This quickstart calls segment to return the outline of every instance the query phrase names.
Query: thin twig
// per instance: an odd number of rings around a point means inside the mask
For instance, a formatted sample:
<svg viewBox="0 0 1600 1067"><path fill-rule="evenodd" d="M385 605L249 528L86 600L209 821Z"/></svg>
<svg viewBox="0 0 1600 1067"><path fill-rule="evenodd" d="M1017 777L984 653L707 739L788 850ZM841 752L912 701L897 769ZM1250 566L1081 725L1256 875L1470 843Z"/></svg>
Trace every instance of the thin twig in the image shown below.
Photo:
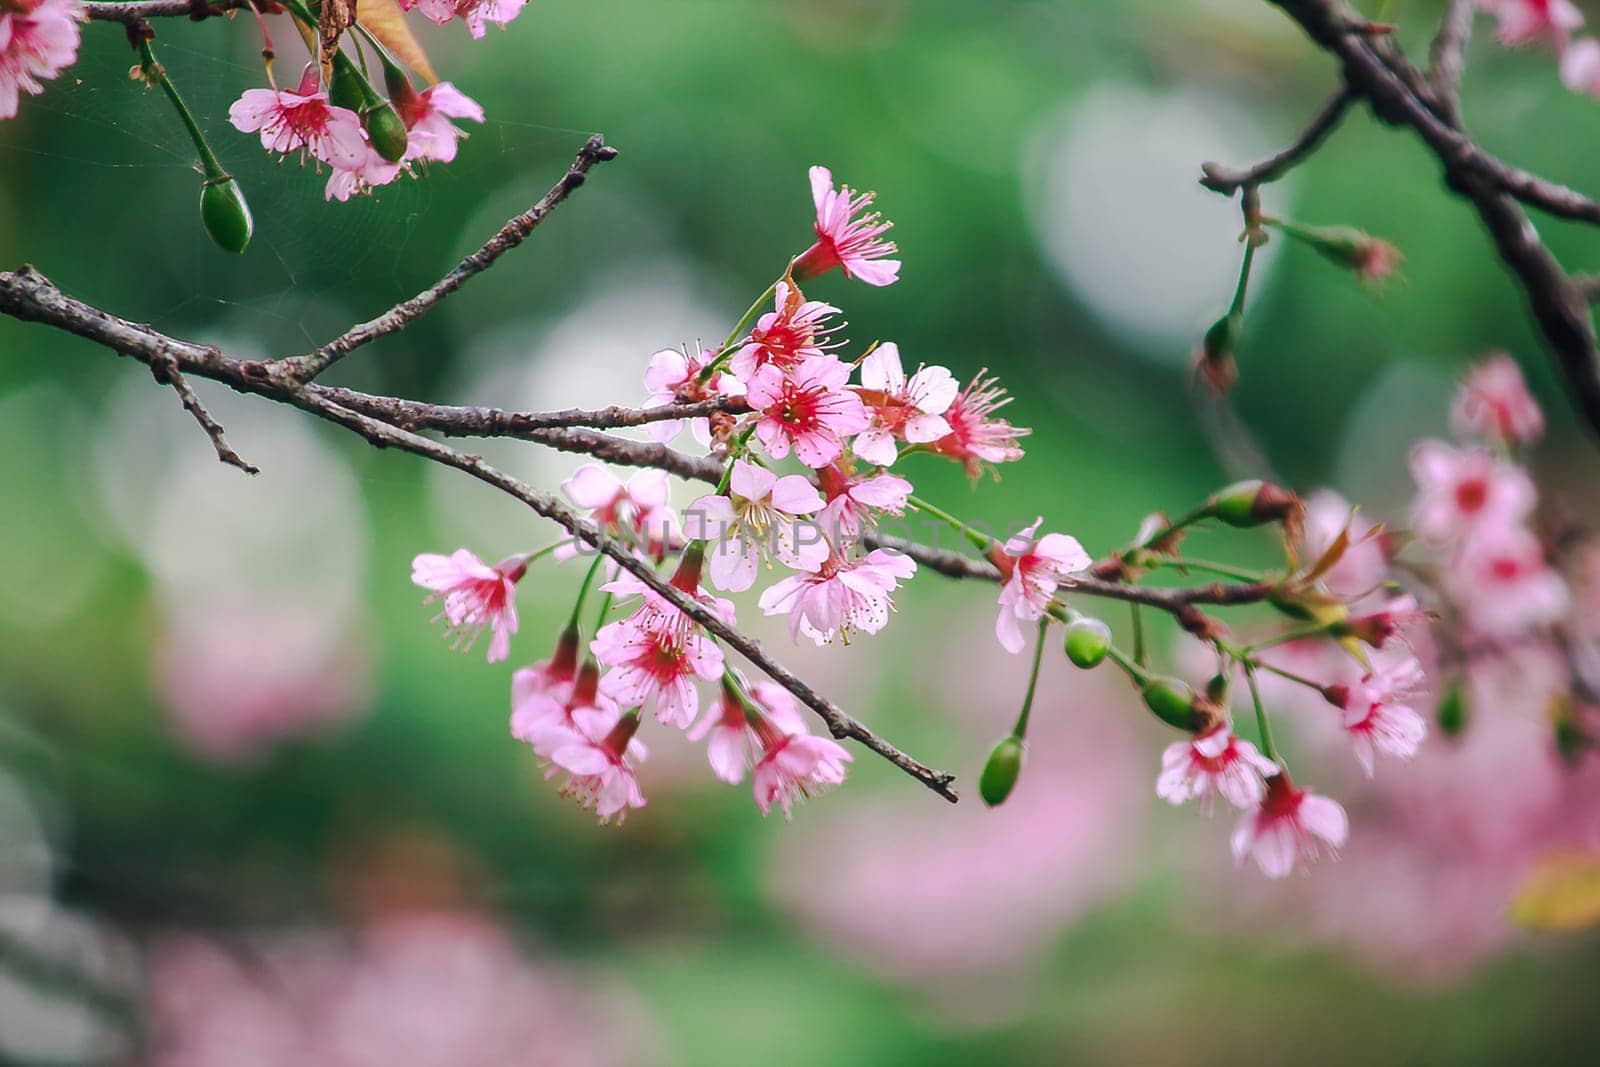
<svg viewBox="0 0 1600 1067"><path fill-rule="evenodd" d="M1477 0L1450 0L1430 48L1428 79L1433 88L1435 98L1445 111L1445 118L1453 125L1460 126L1459 93L1465 69L1465 54L1471 35Z"/></svg>
<svg viewBox="0 0 1600 1067"><path fill-rule="evenodd" d="M1348 90L1341 88L1328 99L1290 145L1275 155L1253 166L1240 170L1233 170L1214 162L1203 163L1200 185L1229 197L1241 187L1271 182L1280 178L1319 146L1339 123L1354 98Z"/></svg>
<svg viewBox="0 0 1600 1067"><path fill-rule="evenodd" d="M226 441L224 427L208 411L178 368L175 360L150 362L150 370L157 383L171 385L179 397L183 406L200 426L210 440L219 460L223 463L237 468L252 476L260 473L259 468L245 461Z"/></svg>
<svg viewBox="0 0 1600 1067"><path fill-rule="evenodd" d="M602 136L594 134L580 151L566 174L529 210L512 218L486 242L430 287L391 308L378 317L357 325L310 353L284 361L298 381L308 382L360 346L404 328L472 278L488 268L502 255L521 244L545 218L585 181L588 171L596 164L614 159L618 154L616 149L605 144Z"/></svg>
<svg viewBox="0 0 1600 1067"><path fill-rule="evenodd" d="M197 21L251 6L248 0L134 0L124 3L112 2L88 2L81 5L86 19L93 21L113 21L131 25L152 18L182 17ZM278 9L276 4L265 0L261 5L263 12L273 13Z"/></svg>

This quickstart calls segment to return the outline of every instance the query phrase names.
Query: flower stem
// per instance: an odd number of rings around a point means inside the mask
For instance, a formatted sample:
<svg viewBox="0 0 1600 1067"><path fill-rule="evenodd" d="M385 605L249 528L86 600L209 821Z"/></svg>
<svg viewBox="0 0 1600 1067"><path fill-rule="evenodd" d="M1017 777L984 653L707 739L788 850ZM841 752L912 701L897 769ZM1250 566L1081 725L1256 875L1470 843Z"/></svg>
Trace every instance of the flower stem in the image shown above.
<svg viewBox="0 0 1600 1067"><path fill-rule="evenodd" d="M1025 736L1037 687L1050 618L1047 616L1039 620L1038 637L1029 680L1021 710L1012 731L1012 736L1021 741Z"/></svg>
<svg viewBox="0 0 1600 1067"><path fill-rule="evenodd" d="M986 551L995 543L994 539L975 530L966 523L932 504L915 496L908 496L907 502L918 511L926 513L946 523L962 533L981 551Z"/></svg>
<svg viewBox="0 0 1600 1067"><path fill-rule="evenodd" d="M604 593L600 601L600 606L596 616L595 625L596 634L604 623L611 606L613 595L610 591Z"/></svg>
<svg viewBox="0 0 1600 1067"><path fill-rule="evenodd" d="M179 116L188 133L201 160L208 184L226 181L231 177L221 166L194 117L160 63L158 63L148 40L141 39L139 45L142 77L160 85Z"/></svg>
<svg viewBox="0 0 1600 1067"><path fill-rule="evenodd" d="M1247 582L1260 582L1264 576L1259 572L1212 561L1187 557L1181 557L1175 559L1158 561L1161 565L1180 570L1195 570L1209 573L1230 579Z"/></svg>
<svg viewBox="0 0 1600 1067"><path fill-rule="evenodd" d="M729 334L718 354L699 374L699 381L705 382L731 357L733 344L744 336L747 328L775 293L778 280L774 280L750 306Z"/></svg>
<svg viewBox="0 0 1600 1067"><path fill-rule="evenodd" d="M1278 762L1277 751L1271 733L1269 720L1259 693L1254 667L1249 660L1244 660L1243 667L1257 719L1262 751L1271 760Z"/></svg>
<svg viewBox="0 0 1600 1067"><path fill-rule="evenodd" d="M1139 604L1130 601L1133 639L1134 643L1133 656L1134 660L1143 667L1148 667L1147 651L1145 643L1141 612Z"/></svg>
<svg viewBox="0 0 1600 1067"><path fill-rule="evenodd" d="M568 629L578 630L579 617L593 581L605 559L604 554L597 552L581 584L570 618Z"/></svg>

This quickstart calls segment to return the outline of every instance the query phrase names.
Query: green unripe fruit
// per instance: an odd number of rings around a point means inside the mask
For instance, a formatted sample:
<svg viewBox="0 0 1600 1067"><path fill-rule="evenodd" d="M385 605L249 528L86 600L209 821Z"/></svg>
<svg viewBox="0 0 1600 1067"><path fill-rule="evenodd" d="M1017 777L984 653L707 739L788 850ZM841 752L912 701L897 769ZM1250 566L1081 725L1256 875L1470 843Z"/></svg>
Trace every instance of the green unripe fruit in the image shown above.
<svg viewBox="0 0 1600 1067"><path fill-rule="evenodd" d="M1259 525L1265 520L1255 516L1255 502L1265 483L1259 480L1237 482L1217 492L1212 499L1213 513L1223 522L1231 526L1245 528Z"/></svg>
<svg viewBox="0 0 1600 1067"><path fill-rule="evenodd" d="M405 125L391 104L385 102L364 112L363 122L373 148L380 157L390 162L398 162L404 157L408 142L408 135Z"/></svg>
<svg viewBox="0 0 1600 1067"><path fill-rule="evenodd" d="M1101 620L1081 617L1067 626L1065 640L1065 651L1068 658L1075 666L1084 669L1091 669L1103 662L1109 652L1111 635L1108 627Z"/></svg>
<svg viewBox="0 0 1600 1067"><path fill-rule="evenodd" d="M242 191L234 179L227 177L219 180L208 181L202 188L200 206L203 226L214 242L225 251L243 254L250 241L253 231L253 220Z"/></svg>
<svg viewBox="0 0 1600 1067"><path fill-rule="evenodd" d="M998 743L990 755L979 778L979 793L989 807L997 807L1007 799L1018 780L1025 756L1025 743L1017 736L1009 736Z"/></svg>
<svg viewBox="0 0 1600 1067"><path fill-rule="evenodd" d="M1462 685L1458 682L1448 689L1438 705L1437 716L1439 727L1446 736L1454 737L1459 735L1466 726L1467 708Z"/></svg>
<svg viewBox="0 0 1600 1067"><path fill-rule="evenodd" d="M1186 683L1173 679L1153 678L1145 686L1142 692L1143 699L1149 709L1165 722L1180 729L1187 730L1192 728L1194 719L1195 693Z"/></svg>

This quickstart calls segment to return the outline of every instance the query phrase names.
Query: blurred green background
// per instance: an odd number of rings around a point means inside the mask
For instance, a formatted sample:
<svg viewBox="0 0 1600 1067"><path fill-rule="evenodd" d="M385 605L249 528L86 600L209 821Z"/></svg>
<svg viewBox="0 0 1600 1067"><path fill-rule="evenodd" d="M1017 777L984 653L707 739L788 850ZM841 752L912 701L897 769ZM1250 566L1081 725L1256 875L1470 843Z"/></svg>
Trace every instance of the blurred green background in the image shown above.
<svg viewBox="0 0 1600 1067"><path fill-rule="evenodd" d="M258 479L221 467L173 398L133 364L51 331L0 320L0 888L5 894L0 1053L24 1062L91 1062L123 1056L145 948L186 930L227 945L277 943L291 931L350 931L406 908L446 908L494 917L530 965L584 996L571 1055L532 1049L495 1062L926 1064L1278 1060L1464 1063L1580 1059L1594 1048L1594 940L1519 937L1486 905L1470 951L1448 929L1413 952L1329 930L1299 885L1265 886L1227 857L1228 822L1159 806L1151 790L1164 737L1109 680L1047 665L1041 732L1015 809L950 808L863 753L846 786L781 822L705 774L702 750L652 729L646 810L605 830L561 798L505 727L510 669L546 656L581 575L544 564L522 584L523 629L508 665L450 653L407 579L412 554L466 545L490 558L548 542L554 531L474 484L202 385ZM1201 161L1246 162L1284 142L1334 86L1335 71L1273 9L1254 0L677 0L535 0L503 34L417 24L439 71L487 109L454 163L347 205L323 203L321 177L267 157L225 122L228 103L263 80L250 20L161 23L156 50L255 208L256 243L239 259L216 252L199 228L192 152L164 99L127 79L132 56L116 26L89 25L79 64L0 129L0 266L30 261L70 293L132 319L259 356L301 352L428 283L553 182L591 131L622 150L520 250L415 326L341 364L338 381L394 394L524 409L634 401L652 350L716 339L810 236L809 163L878 193L905 262L900 284L876 291L830 276L809 292L844 307L854 340L895 339L909 360L1001 375L1030 453L997 482L930 465L911 472L920 494L999 527L1040 514L1099 554L1126 540L1148 510L1181 509L1238 473L1236 447L1187 387L1189 350L1233 290L1238 208L1196 185ZM1446 195L1430 157L1357 113L1308 166L1263 193L1267 210L1308 222L1362 226L1405 251L1404 276L1376 294L1300 247L1270 246L1256 277L1234 399L1239 420L1287 485L1338 487L1374 515L1404 517L1407 443L1444 427L1452 376L1491 347L1517 354L1554 425L1535 462L1592 514L1593 450L1572 422L1515 291L1470 212ZM889 737L970 783L1022 696L1021 666L991 647L992 593L919 576L886 632L844 648L792 649L778 628L751 622L775 650ZM1471 54L1464 109L1485 146L1555 180L1590 188L1600 153L1600 104L1561 89L1549 56L1498 49L1484 23ZM1399 877L1344 880L1347 907L1380 915L1404 897L1424 917L1434 892ZM578 461L493 441L483 454L552 487ZM1599 267L1588 232L1552 223L1545 236L1574 270ZM1404 45L1422 50L1440 3L1391 4ZM1207 554L1269 561L1266 538Z"/></svg>

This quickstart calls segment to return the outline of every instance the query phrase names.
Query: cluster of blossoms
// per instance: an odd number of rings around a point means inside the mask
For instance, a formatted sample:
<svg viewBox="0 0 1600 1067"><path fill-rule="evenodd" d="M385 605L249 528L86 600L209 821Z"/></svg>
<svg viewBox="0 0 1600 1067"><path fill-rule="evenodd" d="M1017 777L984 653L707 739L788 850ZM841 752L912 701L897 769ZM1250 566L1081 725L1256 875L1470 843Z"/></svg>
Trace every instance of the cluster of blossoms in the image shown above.
<svg viewBox="0 0 1600 1067"><path fill-rule="evenodd" d="M766 615L786 617L793 637L821 645L881 631L893 612L895 591L917 571L910 556L864 543L881 519L918 506L901 462L916 452L956 461L971 473L1022 457L1022 431L997 415L1009 398L984 372L964 387L943 366L908 369L895 343L873 345L852 363L841 357L841 309L806 296L800 285L833 270L876 287L895 283L901 267L870 194L836 187L826 167L811 171L815 240L754 305L723 345L713 350L664 349L651 357L644 375L647 407L721 399L721 411L691 420L666 417L648 424L655 439L669 444L686 430L726 466L720 485L677 514L669 507L667 475L648 469L623 482L601 465L584 465L562 487L602 536L651 567L676 559L668 584L730 627L737 621L734 603L710 591L745 593L775 564L784 574L760 592L756 606ZM608 821L646 804L637 776L648 750L636 735L646 714L707 744L709 766L718 780L737 784L750 774L755 802L763 813L843 782L851 755L834 741L808 733L795 698L780 686L746 680L728 664L715 637L658 590L601 555L591 563L590 578L606 566L605 612L615 603L623 615L599 627L585 648L578 623L583 594L550 659L515 672L511 731L546 761L551 776L565 775L563 791ZM514 590L533 556L516 556L491 567L464 549L451 556L417 556L412 579L432 592L457 642L490 629L489 661L505 660L516 625ZM1054 536L1014 540L1015 562L1002 601L1002 621L1039 618L1057 577L1089 564L1074 540L1065 554ZM550 551L558 560L581 556L575 540ZM716 698L702 708L701 686L716 686Z"/></svg>
<svg viewBox="0 0 1600 1067"><path fill-rule="evenodd" d="M21 93L37 95L43 92L43 82L55 78L76 60L83 14L78 0L0 0L0 119L12 118L18 113Z"/></svg>

